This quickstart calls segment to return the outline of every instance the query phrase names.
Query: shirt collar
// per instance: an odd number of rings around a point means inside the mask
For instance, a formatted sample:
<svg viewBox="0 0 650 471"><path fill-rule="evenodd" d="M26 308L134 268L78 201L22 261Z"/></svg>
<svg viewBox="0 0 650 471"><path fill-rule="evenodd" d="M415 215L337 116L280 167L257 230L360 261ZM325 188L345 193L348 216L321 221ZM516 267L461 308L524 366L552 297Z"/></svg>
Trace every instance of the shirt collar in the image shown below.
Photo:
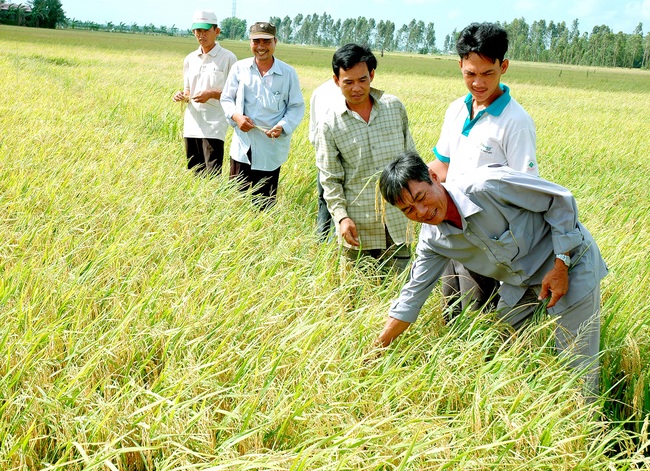
<svg viewBox="0 0 650 471"><path fill-rule="evenodd" d="M336 101L332 107L335 112L340 115L347 112L348 110L344 96L341 93L340 97L336 96ZM374 101L373 106L373 110L381 108L380 98L384 95L384 91L370 87L370 95Z"/></svg>
<svg viewBox="0 0 650 471"><path fill-rule="evenodd" d="M445 188L455 204L462 219L463 229L466 225L465 219L481 211L483 209L474 203L459 187L450 182L443 182L442 185Z"/></svg>
<svg viewBox="0 0 650 471"><path fill-rule="evenodd" d="M274 57L273 65L271 67L265 75L266 76L273 74L282 75L283 75L283 71L279 63L278 59ZM251 68L254 68L255 70L259 70L254 57L252 57L251 60Z"/></svg>
<svg viewBox="0 0 650 471"><path fill-rule="evenodd" d="M486 108L484 111L494 116L499 116L503 111L511 99L510 91L509 87L503 84L500 84L500 87L503 92L504 93L500 96ZM471 115L472 103L472 96L470 92L465 99L465 103L467 107L469 116Z"/></svg>
<svg viewBox="0 0 650 471"><path fill-rule="evenodd" d="M207 54L213 57L215 57L221 48L220 44L216 41L215 45ZM196 51L196 52L199 56L203 55L203 53L201 47L199 46Z"/></svg>

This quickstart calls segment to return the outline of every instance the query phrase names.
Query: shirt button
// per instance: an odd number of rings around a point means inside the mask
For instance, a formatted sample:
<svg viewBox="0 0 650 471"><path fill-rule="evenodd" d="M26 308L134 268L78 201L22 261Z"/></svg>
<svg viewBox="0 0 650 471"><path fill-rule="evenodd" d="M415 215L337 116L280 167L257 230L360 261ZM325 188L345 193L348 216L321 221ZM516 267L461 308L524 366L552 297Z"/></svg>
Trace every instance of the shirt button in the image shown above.
<svg viewBox="0 0 650 471"><path fill-rule="evenodd" d="M487 250L487 247L482 247L482 250L485 251Z"/></svg>
<svg viewBox="0 0 650 471"><path fill-rule="evenodd" d="M466 235L469 236L473 235L472 234L471 231L467 231Z"/></svg>

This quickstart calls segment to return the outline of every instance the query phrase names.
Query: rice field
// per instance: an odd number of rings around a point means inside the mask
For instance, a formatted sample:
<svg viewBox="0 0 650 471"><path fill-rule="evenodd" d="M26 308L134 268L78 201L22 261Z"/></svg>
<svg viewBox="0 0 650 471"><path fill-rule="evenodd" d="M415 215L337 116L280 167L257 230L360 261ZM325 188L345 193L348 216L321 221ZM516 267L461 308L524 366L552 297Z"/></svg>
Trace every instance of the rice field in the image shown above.
<svg viewBox="0 0 650 471"><path fill-rule="evenodd" d="M182 84L182 58L196 46L194 39L0 26L0 75L5 89L0 109L0 470L577 470L650 469L650 276L648 193L650 116L644 107L650 96L650 72L512 63L503 81L536 121L541 175L569 188L577 197L582 220L597 240L611 272L603 282L602 396L596 404L584 404L578 378L554 352L551 319L543 319L522 334L512 335L487 313L466 313L449 326L442 323L440 293L432 295L417 323L378 359L372 344L404 279L380 276L371 266L341 271L336 243L319 244L315 235L316 203L314 152L307 139L307 118L294 134L290 159L282 168L278 205L263 214L224 177L198 178L186 170L182 137L182 106L170 98ZM406 106L419 152L429 158L448 103L465 92L454 58L388 54L380 59L374 85L400 97ZM279 44L275 55L296 67L307 103L313 89L331 76L331 50ZM223 41L239 58L248 57L247 43Z"/></svg>

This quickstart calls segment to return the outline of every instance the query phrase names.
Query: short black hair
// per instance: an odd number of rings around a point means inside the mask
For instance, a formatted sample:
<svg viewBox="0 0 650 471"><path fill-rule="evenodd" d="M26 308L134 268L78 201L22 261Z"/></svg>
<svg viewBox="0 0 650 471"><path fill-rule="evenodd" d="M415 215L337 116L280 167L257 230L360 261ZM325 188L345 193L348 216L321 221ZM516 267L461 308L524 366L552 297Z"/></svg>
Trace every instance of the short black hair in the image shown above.
<svg viewBox="0 0 650 471"><path fill-rule="evenodd" d="M347 71L359 63L366 62L369 72L371 72L377 68L377 59L371 51L369 47L365 45L360 45L353 43L349 43L336 50L332 59L332 66L334 74L338 77L341 68Z"/></svg>
<svg viewBox="0 0 650 471"><path fill-rule="evenodd" d="M394 206L402 200L402 193L404 189L408 190L410 181L419 182L434 183L429 174L429 169L417 152L408 150L400 154L389 164L385 167L379 180L379 188L384 199L390 204Z"/></svg>
<svg viewBox="0 0 650 471"><path fill-rule="evenodd" d="M463 29L459 34L456 44L456 49L461 59L466 59L472 52L490 60L494 63L498 60L503 63L508 47L508 35L506 29L495 23L485 23L472 23Z"/></svg>

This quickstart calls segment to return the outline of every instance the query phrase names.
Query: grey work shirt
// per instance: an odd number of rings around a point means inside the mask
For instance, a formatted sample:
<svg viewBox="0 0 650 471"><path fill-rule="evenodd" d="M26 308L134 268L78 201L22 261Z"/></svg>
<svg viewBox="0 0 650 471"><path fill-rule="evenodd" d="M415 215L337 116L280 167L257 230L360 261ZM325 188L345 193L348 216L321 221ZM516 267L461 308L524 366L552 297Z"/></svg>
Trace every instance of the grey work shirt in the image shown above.
<svg viewBox="0 0 650 471"><path fill-rule="evenodd" d="M513 170L507 167L493 164L478 168L443 185L458 208L462 222L462 230L446 222L436 225L422 224L416 253L417 257L412 267L410 280L404 286L399 297L390 308L389 316L411 323L416 320L423 305L443 271L449 259L457 260L470 270L501 281L500 297L508 306L515 306L529 286L539 293L543 278L554 266L556 253L570 252L572 263L569 273L569 290L549 312L558 315L592 291L607 273L607 268L592 236L579 221L575 198L567 189L541 178Z"/></svg>

